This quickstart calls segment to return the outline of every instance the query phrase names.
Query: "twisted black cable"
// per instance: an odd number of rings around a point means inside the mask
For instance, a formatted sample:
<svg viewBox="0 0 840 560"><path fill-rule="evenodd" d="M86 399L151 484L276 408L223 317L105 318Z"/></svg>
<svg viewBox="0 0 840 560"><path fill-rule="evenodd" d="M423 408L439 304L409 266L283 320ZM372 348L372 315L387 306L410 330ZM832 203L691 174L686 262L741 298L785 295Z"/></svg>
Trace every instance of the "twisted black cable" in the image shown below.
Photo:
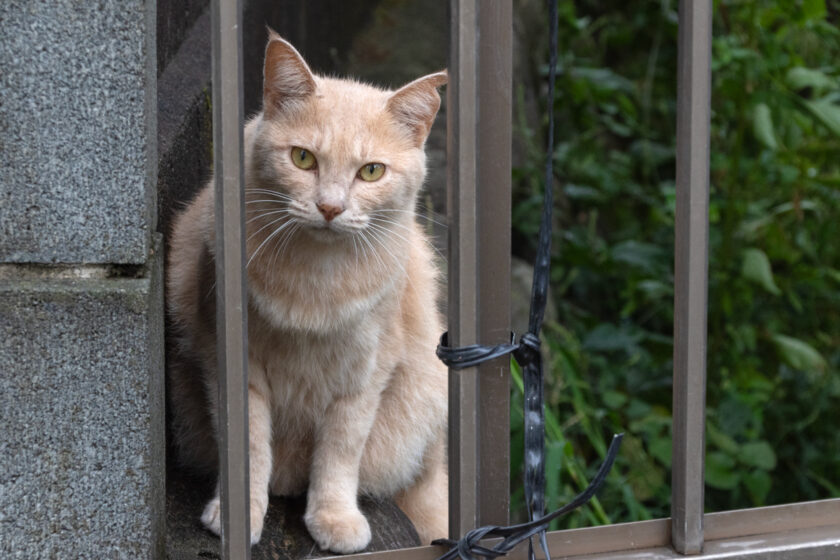
<svg viewBox="0 0 840 560"><path fill-rule="evenodd" d="M431 544L450 546L450 550L438 558L438 560L453 560L458 557L464 560L474 560L478 557L493 559L507 554L523 541L539 534L543 534L552 520L572 511L589 501L603 484L614 463L619 450L623 434L614 435L603 463L587 488L566 505L551 513L528 522L505 527L492 525L480 527L470 531L461 540L442 539L436 540ZM483 538L502 537L501 541L491 548L478 544Z"/></svg>

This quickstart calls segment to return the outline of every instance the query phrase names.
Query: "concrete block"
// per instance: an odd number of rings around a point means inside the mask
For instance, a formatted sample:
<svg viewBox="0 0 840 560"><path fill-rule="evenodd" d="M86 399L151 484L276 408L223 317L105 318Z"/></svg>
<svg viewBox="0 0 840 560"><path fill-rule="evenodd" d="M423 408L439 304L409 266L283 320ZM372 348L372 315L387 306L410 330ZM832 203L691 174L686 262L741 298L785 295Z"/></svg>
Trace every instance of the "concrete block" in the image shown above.
<svg viewBox="0 0 840 560"><path fill-rule="evenodd" d="M95 278L73 279L47 278L7 265L11 273L0 275L0 481L0 556L4 558L142 559L163 558L164 530L164 413L163 330L160 271L145 278ZM106 268L93 270L94 277Z"/></svg>
<svg viewBox="0 0 840 560"><path fill-rule="evenodd" d="M154 224L156 141L155 3L142 0L104 0L100 2L4 0L0 7L0 152L0 262L65 263L145 263Z"/></svg>

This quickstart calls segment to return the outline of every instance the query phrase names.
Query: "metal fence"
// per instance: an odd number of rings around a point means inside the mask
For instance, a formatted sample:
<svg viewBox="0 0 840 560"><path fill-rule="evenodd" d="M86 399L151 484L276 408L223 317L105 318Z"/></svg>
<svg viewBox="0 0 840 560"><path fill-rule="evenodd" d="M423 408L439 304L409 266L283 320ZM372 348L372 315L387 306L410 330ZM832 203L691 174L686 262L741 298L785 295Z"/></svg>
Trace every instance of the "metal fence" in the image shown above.
<svg viewBox="0 0 840 560"><path fill-rule="evenodd" d="M548 536L550 548L558 558L597 553L599 558L636 558L644 548L646 558L676 558L688 553L707 558L840 558L840 499L835 499L710 514L704 514L704 481L710 105L712 0L681 0L679 8L679 41L676 209L672 503L670 519L552 532ZM512 0L451 0L450 84L448 88L449 329L453 345L503 343L509 340L511 97ZM218 347L220 394L220 486L222 502L222 555L228 559L249 559L246 288L244 272L242 128L241 9L238 1L213 0L213 101L216 208ZM506 357L479 367L449 373L450 531L454 538L481 524L507 524L509 504L509 374ZM344 558L431 560L441 554L441 548L429 546L395 551L352 555ZM511 556L524 559L524 550Z"/></svg>

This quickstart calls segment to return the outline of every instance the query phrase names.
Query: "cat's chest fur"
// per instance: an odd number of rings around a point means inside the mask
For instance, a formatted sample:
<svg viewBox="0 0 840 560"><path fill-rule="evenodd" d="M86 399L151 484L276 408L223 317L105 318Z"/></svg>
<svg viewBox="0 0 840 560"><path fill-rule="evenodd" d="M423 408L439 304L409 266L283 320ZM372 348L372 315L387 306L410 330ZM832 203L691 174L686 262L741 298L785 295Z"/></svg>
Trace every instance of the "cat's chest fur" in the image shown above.
<svg viewBox="0 0 840 560"><path fill-rule="evenodd" d="M252 329L249 338L249 354L251 360L257 368L256 375L264 376L272 396L272 408L279 409L286 415L295 413L322 412L331 401L338 397L355 393L368 388L376 361L377 347L381 332L380 326L372 321L365 324L358 319L328 334L292 330L271 325L261 314L249 321L249 326L260 326L260 330Z"/></svg>
<svg viewBox="0 0 840 560"><path fill-rule="evenodd" d="M358 261L342 256L323 255L314 263L310 262L281 268L282 276L271 276L256 272L249 275L251 302L260 316L268 325L282 332L286 332L328 336L334 339L345 333L350 334L382 320L382 313L392 312L397 289L402 283L402 276L395 271L390 276L374 275L370 271L353 265Z"/></svg>
<svg viewBox="0 0 840 560"><path fill-rule="evenodd" d="M393 369L392 361L381 350L388 323L394 325L399 308L394 285L398 283L392 277L377 287L361 277L343 281L335 275L314 275L311 270L300 277L288 273L283 279L264 288L258 284L250 287L249 332L249 356L256 369L252 376L263 377L271 399L272 414L278 424L304 432L316 427L325 410L335 399L365 391L381 391L387 382L385 373ZM392 328L388 336L398 337L399 333Z"/></svg>

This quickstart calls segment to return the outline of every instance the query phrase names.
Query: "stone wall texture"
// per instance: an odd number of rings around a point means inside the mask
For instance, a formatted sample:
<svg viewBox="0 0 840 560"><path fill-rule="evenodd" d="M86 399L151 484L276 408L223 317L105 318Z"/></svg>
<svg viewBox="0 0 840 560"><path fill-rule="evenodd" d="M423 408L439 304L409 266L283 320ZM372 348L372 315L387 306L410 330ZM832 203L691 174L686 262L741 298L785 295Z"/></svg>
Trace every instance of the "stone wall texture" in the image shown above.
<svg viewBox="0 0 840 560"><path fill-rule="evenodd" d="M164 405L162 247L156 228L156 43L155 0L1 0L0 5L0 558L145 559L164 558Z"/></svg>
<svg viewBox="0 0 840 560"><path fill-rule="evenodd" d="M155 4L141 0L105 0L91 3L71 0L3 0L0 5L0 201L0 262L145 263L148 250L150 198L154 191L148 181L155 149L149 120L154 118L154 47L154 19L150 20Z"/></svg>

